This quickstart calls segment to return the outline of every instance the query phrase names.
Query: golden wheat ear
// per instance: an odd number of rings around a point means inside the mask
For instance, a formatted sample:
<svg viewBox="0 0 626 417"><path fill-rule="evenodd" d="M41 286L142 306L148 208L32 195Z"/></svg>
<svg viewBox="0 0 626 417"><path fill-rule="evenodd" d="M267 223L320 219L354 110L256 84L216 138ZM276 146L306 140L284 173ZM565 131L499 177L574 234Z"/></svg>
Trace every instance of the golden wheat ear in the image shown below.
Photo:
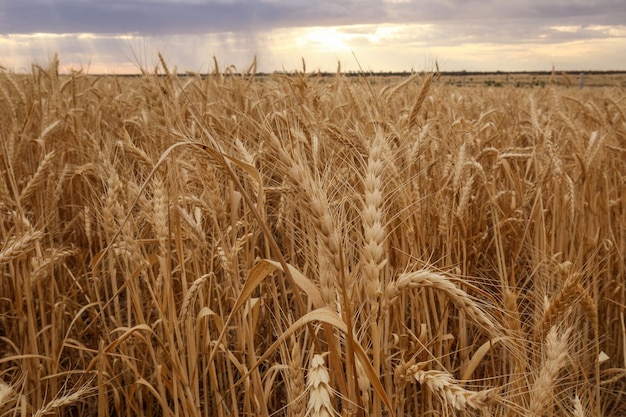
<svg viewBox="0 0 626 417"><path fill-rule="evenodd" d="M311 417L333 417L337 415L336 411L332 408L332 402L333 392L329 384L330 379L323 355L315 354L312 358L307 376L307 382L308 400L306 416Z"/></svg>
<svg viewBox="0 0 626 417"><path fill-rule="evenodd" d="M568 355L568 347L570 335L573 329L571 328L562 331L556 325L551 328L546 337L542 365L530 390L530 395L529 412L534 416L542 416L545 412L545 407L551 404L554 388L559 374L565 365Z"/></svg>
<svg viewBox="0 0 626 417"><path fill-rule="evenodd" d="M463 411L469 408L480 410L499 404L502 400L495 389L490 389L479 391L473 391L463 388L455 378L449 372L434 370L426 370L428 363L418 363L401 369L402 374L396 374L402 380L408 380L415 381L426 387L442 401L445 405L453 408L458 411Z"/></svg>

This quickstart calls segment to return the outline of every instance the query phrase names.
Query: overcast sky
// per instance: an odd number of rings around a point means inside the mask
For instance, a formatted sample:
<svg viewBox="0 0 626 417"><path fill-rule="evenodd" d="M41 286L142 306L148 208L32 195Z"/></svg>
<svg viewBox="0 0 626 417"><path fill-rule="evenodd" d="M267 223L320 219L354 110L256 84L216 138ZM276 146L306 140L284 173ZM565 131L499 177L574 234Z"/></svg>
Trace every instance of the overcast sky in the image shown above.
<svg viewBox="0 0 626 417"><path fill-rule="evenodd" d="M626 70L626 0L581 1L577 0L444 0L440 1L424 0L267 0L263 1L223 0L0 0L0 65L18 72L27 71L32 63L46 64L57 51L63 68L85 69L90 73L120 73L137 72L139 67L152 68L157 62L157 53L161 52L170 66L182 70L205 72L213 69L213 55L222 66L231 64L242 70L257 57L259 71L289 70L300 69L303 57L309 70L335 71L339 60L343 70L358 70L357 58L363 70L381 71L432 70L435 61L444 70L550 70L553 65L559 70Z"/></svg>

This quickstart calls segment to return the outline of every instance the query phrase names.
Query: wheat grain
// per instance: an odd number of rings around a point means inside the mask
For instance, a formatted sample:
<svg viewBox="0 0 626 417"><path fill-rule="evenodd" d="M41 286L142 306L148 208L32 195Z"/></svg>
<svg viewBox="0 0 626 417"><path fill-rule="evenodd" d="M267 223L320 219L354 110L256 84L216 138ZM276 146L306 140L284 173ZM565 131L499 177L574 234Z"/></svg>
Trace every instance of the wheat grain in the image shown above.
<svg viewBox="0 0 626 417"><path fill-rule="evenodd" d="M459 149L454 166L454 171L452 179L452 186L454 191L458 191L461 178L464 171L465 165L466 160L467 142L463 142L463 143Z"/></svg>
<svg viewBox="0 0 626 417"><path fill-rule="evenodd" d="M3 248L0 252L0 264L6 263L32 250L31 245L42 238L44 234L42 231L36 230L32 230L22 234L19 238L15 238L10 241L5 243Z"/></svg>
<svg viewBox="0 0 626 417"><path fill-rule="evenodd" d="M465 182L463 186L460 191L458 203L454 213L455 218L457 219L461 228L465 231L467 224L467 218L469 217L467 214L468 208L474 185L475 178L472 174Z"/></svg>
<svg viewBox="0 0 626 417"><path fill-rule="evenodd" d="M382 288L386 285L381 274L387 261L384 257L386 251L384 247L386 233L384 225L383 201L382 188L384 169L384 164L382 156L385 141L381 131L377 131L372 141L366 171L364 177L364 199L362 215L364 241L362 253L363 263L363 271L365 282L365 296L370 301L372 308L372 314L376 317L378 313L378 298L382 293Z"/></svg>
<svg viewBox="0 0 626 417"><path fill-rule="evenodd" d="M563 316L574 304L578 303L582 306L583 310L593 326L594 332L598 332L596 309L588 293L580 283L581 274L575 273L569 276L564 284L562 289L547 303L545 310L537 326L538 331L535 335L535 341L541 340L545 337L548 330L557 322L558 318Z"/></svg>
<svg viewBox="0 0 626 417"><path fill-rule="evenodd" d="M158 177L154 177L153 195L152 203L153 207L153 215L151 218L161 250L161 254L164 255L167 251L167 241L170 235L169 230L169 207L164 184L162 179Z"/></svg>
<svg viewBox="0 0 626 417"><path fill-rule="evenodd" d="M460 411L470 407L476 409L481 409L498 404L501 400L496 391L491 389L479 391L471 391L461 387L451 374L445 371L431 370L425 370L427 363L418 363L408 367L405 371L404 378L409 379L413 379L421 384L426 386L430 391L439 396L444 403L451 406L455 409Z"/></svg>
<svg viewBox="0 0 626 417"><path fill-rule="evenodd" d="M192 305L195 301L196 296L197 296L205 282L210 279L214 279L215 277L214 273L210 273L202 276L196 279L192 284L188 290L182 303L180 310L179 319L182 321L188 320Z"/></svg>
<svg viewBox="0 0 626 417"><path fill-rule="evenodd" d="M464 311L478 324L487 329L492 335L499 334L493 321L484 311L480 309L475 301L464 291L459 288L447 277L443 275L426 269L416 271L402 274L393 282L387 286L386 295L386 302L385 306L388 307L401 292L408 288L430 288L445 293L458 308Z"/></svg>
<svg viewBox="0 0 626 417"><path fill-rule="evenodd" d="M280 160L287 166L287 176L309 202L308 208L311 212L313 222L320 233L320 237L323 243L319 277L322 297L329 306L337 301L336 281L341 272L340 247L341 238L330 210L330 205L324 191L318 181L314 180L309 172L300 164L287 155L279 144L275 144L275 148L279 151Z"/></svg>
<svg viewBox="0 0 626 417"><path fill-rule="evenodd" d="M576 395L573 400L573 404L572 417L585 417L588 415L587 414L583 405L578 395Z"/></svg>
<svg viewBox="0 0 626 417"><path fill-rule="evenodd" d="M116 145L125 151L130 156L136 161L140 162L147 167L152 167L154 163L147 153L142 149L133 144L128 136L124 136L123 139L116 142Z"/></svg>
<svg viewBox="0 0 626 417"><path fill-rule="evenodd" d="M0 381L0 411L2 411L5 405L7 405L9 402L11 400L15 397L15 393L13 387L5 383L1 380Z"/></svg>
<svg viewBox="0 0 626 417"><path fill-rule="evenodd" d="M424 78L421 85L420 92L413 106L412 107L408 117L409 127L410 128L418 124L418 114L429 91L434 78L433 74L429 72Z"/></svg>
<svg viewBox="0 0 626 417"><path fill-rule="evenodd" d="M330 379L323 356L316 354L312 358L307 377L307 389L309 398L308 401L306 417L334 417L336 413L333 409L331 401L332 395L332 390L329 384Z"/></svg>
<svg viewBox="0 0 626 417"><path fill-rule="evenodd" d="M306 411L303 397L306 393L304 375L302 371L302 360L303 358L301 348L298 342L294 340L294 345L291 354L289 364L289 380L290 388L288 392L290 399L290 409L291 407L293 417L304 417Z"/></svg>
<svg viewBox="0 0 626 417"><path fill-rule="evenodd" d="M61 396L56 398L49 402L44 406L38 409L33 415L33 417L40 417L54 413L58 413L58 409L68 405L75 404L76 402L84 400L85 395L93 391L91 387L87 386L83 386L78 389L74 392L70 394Z"/></svg>
<svg viewBox="0 0 626 417"><path fill-rule="evenodd" d="M530 390L529 412L534 416L543 416L545 409L552 397L554 388L556 384L558 376L565 364L568 354L568 348L569 338L572 328L560 332L558 326L552 326L546 337L544 358L541 369Z"/></svg>
<svg viewBox="0 0 626 417"><path fill-rule="evenodd" d="M360 361L356 361L355 366L356 364L357 385L360 392L361 400L361 406L367 413L370 409L370 405L371 401L370 396L371 384L369 378L366 373L363 366Z"/></svg>
<svg viewBox="0 0 626 417"><path fill-rule="evenodd" d="M47 175L53 164L55 160L56 152L53 150L45 155L38 167L35 173L24 188L21 193L19 199L21 202L25 201L36 191L41 189L44 182L48 179Z"/></svg>
<svg viewBox="0 0 626 417"><path fill-rule="evenodd" d="M50 267L58 263L59 261L74 255L77 253L77 249L55 249L50 251L42 258L38 257L33 260L33 269L31 277L31 285L34 285L48 273L50 272Z"/></svg>

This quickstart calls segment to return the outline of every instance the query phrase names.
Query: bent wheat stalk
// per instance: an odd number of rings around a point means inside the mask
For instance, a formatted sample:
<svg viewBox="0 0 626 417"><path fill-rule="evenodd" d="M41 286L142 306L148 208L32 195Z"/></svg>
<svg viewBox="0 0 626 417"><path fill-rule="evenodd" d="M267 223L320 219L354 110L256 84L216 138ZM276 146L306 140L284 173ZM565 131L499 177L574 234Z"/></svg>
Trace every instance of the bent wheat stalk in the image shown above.
<svg viewBox="0 0 626 417"><path fill-rule="evenodd" d="M496 326L490 318L466 292L456 286L450 279L443 275L426 269L422 269L417 271L401 274L398 279L387 286L386 294L385 307L390 305L397 298L398 294L408 288L431 288L435 290L441 291L448 296L458 309L462 310L477 323L485 328L494 337L498 332Z"/></svg>

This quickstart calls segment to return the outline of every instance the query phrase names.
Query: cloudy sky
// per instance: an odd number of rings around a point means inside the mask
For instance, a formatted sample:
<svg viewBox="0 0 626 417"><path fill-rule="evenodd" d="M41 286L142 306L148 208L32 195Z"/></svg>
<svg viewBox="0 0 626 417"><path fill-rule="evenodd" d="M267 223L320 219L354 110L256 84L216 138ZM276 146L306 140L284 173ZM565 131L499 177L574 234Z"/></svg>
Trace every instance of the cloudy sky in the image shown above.
<svg viewBox="0 0 626 417"><path fill-rule="evenodd" d="M626 70L626 0L620 0L352 0L0 0L0 65L16 72L26 72L32 63L45 64L57 52L63 69L82 69L92 73L135 73L139 67L152 68L158 61L157 55L160 51L170 66L185 70L204 72L212 70L214 56L221 66L232 65L243 70L257 57L258 71L290 70L301 69L303 57L309 70L335 71L340 61L342 70L358 70L359 63L364 70L379 71L430 70L436 61L442 70L494 71L549 70L554 66L559 70Z"/></svg>

